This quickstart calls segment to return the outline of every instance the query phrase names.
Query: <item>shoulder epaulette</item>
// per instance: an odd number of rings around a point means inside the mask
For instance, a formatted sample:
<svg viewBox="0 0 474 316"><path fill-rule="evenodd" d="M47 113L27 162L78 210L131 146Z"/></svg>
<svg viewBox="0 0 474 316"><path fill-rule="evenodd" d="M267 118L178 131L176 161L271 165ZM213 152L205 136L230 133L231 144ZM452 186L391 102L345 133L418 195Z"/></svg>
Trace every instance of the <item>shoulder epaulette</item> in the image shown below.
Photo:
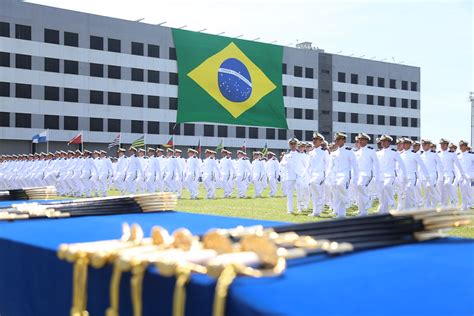
<svg viewBox="0 0 474 316"><path fill-rule="evenodd" d="M375 149L373 147L369 146L367 147L370 149Z"/></svg>
<svg viewBox="0 0 474 316"><path fill-rule="evenodd" d="M432 153L436 153L436 151L435 150L431 150Z"/></svg>
<svg viewBox="0 0 474 316"><path fill-rule="evenodd" d="M462 153L457 153L457 155L460 155Z"/></svg>
<svg viewBox="0 0 474 316"><path fill-rule="evenodd" d="M346 150L352 150L352 148L350 147L345 147Z"/></svg>
<svg viewBox="0 0 474 316"><path fill-rule="evenodd" d="M449 151L449 152L454 153L454 151L450 150Z"/></svg>
<svg viewBox="0 0 474 316"><path fill-rule="evenodd" d="M441 151L436 152L439 153L441 153Z"/></svg>
<svg viewBox="0 0 474 316"><path fill-rule="evenodd" d="M411 150L411 152L416 153L414 150Z"/></svg>
<svg viewBox="0 0 474 316"><path fill-rule="evenodd" d="M394 148L391 149L391 150L396 152L398 151Z"/></svg>

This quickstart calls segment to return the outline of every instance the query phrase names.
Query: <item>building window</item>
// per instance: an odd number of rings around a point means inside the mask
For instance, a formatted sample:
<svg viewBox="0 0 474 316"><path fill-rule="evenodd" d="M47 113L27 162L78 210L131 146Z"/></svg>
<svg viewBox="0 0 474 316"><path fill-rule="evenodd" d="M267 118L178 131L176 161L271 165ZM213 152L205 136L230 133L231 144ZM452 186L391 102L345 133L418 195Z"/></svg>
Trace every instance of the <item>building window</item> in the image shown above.
<svg viewBox="0 0 474 316"><path fill-rule="evenodd" d="M276 134L275 129L271 128L267 128L266 131L266 139L274 140L276 136Z"/></svg>
<svg viewBox="0 0 474 316"><path fill-rule="evenodd" d="M342 82L345 83L346 81L345 77L345 73L341 72L338 72L338 82Z"/></svg>
<svg viewBox="0 0 474 316"><path fill-rule="evenodd" d="M390 88L392 89L396 89L396 80L394 79L390 79Z"/></svg>
<svg viewBox="0 0 474 316"><path fill-rule="evenodd" d="M378 118L378 125L385 125L385 116L383 116L379 115Z"/></svg>
<svg viewBox="0 0 474 316"><path fill-rule="evenodd" d="M59 116L57 115L45 115L44 118L44 128L47 129L59 129Z"/></svg>
<svg viewBox="0 0 474 316"><path fill-rule="evenodd" d="M44 31L44 42L47 43L55 44L59 44L59 40L60 34L58 30L46 29Z"/></svg>
<svg viewBox="0 0 474 316"><path fill-rule="evenodd" d="M108 104L111 105L115 105L120 106L121 104L121 93L113 92L108 92Z"/></svg>
<svg viewBox="0 0 474 316"><path fill-rule="evenodd" d="M104 65L100 64L91 63L90 66L90 76L95 77L103 77L104 73Z"/></svg>
<svg viewBox="0 0 474 316"><path fill-rule="evenodd" d="M356 113L351 113L351 123L358 123L358 114Z"/></svg>
<svg viewBox="0 0 474 316"><path fill-rule="evenodd" d="M294 135L298 140L302 140L302 130L294 130Z"/></svg>
<svg viewBox="0 0 474 316"><path fill-rule="evenodd" d="M366 82L367 86L374 86L374 77L372 76L367 76L366 78Z"/></svg>
<svg viewBox="0 0 474 316"><path fill-rule="evenodd" d="M285 129L278 129L278 139L281 140L286 140L287 138L287 130Z"/></svg>
<svg viewBox="0 0 474 316"><path fill-rule="evenodd" d="M159 71L149 70L148 71L148 82L155 83L159 83Z"/></svg>
<svg viewBox="0 0 474 316"><path fill-rule="evenodd" d="M131 99L131 106L134 107L144 107L144 95L132 94Z"/></svg>
<svg viewBox="0 0 474 316"><path fill-rule="evenodd" d="M417 82L411 82L411 91L418 91Z"/></svg>
<svg viewBox="0 0 474 316"><path fill-rule="evenodd" d="M31 26L16 24L15 27L15 38L20 39L27 40L31 40Z"/></svg>
<svg viewBox="0 0 474 316"><path fill-rule="evenodd" d="M390 107L396 107L397 105L397 100L396 98L390 97Z"/></svg>
<svg viewBox="0 0 474 316"><path fill-rule="evenodd" d="M0 66L3 67L10 67L10 53L0 52Z"/></svg>
<svg viewBox="0 0 474 316"><path fill-rule="evenodd" d="M60 63L59 59L49 58L44 58L44 70L48 72L59 72L60 65L58 64Z"/></svg>
<svg viewBox="0 0 474 316"><path fill-rule="evenodd" d="M302 67L298 66L294 66L294 76L297 77L302 77Z"/></svg>
<svg viewBox="0 0 474 316"><path fill-rule="evenodd" d="M305 131L305 140L307 141L311 141L312 139L313 132L311 131Z"/></svg>
<svg viewBox="0 0 474 316"><path fill-rule="evenodd" d="M313 68L308 68L307 66L305 69L305 77L308 78L314 78L314 72Z"/></svg>
<svg viewBox="0 0 474 316"><path fill-rule="evenodd" d="M218 128L218 137L227 137L228 135L228 127L226 126L220 125L216 128Z"/></svg>
<svg viewBox="0 0 474 316"><path fill-rule="evenodd" d="M283 96L287 96L287 86L283 85L282 88L283 92Z"/></svg>
<svg viewBox="0 0 474 316"><path fill-rule="evenodd" d="M93 104L103 104L103 92L101 91L91 90L90 93L90 103Z"/></svg>
<svg viewBox="0 0 474 316"><path fill-rule="evenodd" d="M358 75L356 74L351 74L351 84L358 84Z"/></svg>
<svg viewBox="0 0 474 316"><path fill-rule="evenodd" d="M158 134L160 133L159 128L159 122L153 121L148 121L148 131L147 129L148 134Z"/></svg>
<svg viewBox="0 0 474 316"><path fill-rule="evenodd" d="M169 73L169 84L172 85L178 85L178 74L176 73Z"/></svg>
<svg viewBox="0 0 474 316"><path fill-rule="evenodd" d="M309 99L313 99L314 97L314 89L310 88L305 88L305 98Z"/></svg>
<svg viewBox="0 0 474 316"><path fill-rule="evenodd" d="M380 78L379 76L378 81L378 87L385 87L385 80L384 78Z"/></svg>
<svg viewBox="0 0 474 316"><path fill-rule="evenodd" d="M32 97L32 89L31 85L25 84L16 84L15 87L15 97L18 98L22 98L31 99Z"/></svg>
<svg viewBox="0 0 474 316"><path fill-rule="evenodd" d="M412 100L410 101L411 105L412 110L413 109L417 109L418 107L418 101L416 100Z"/></svg>
<svg viewBox="0 0 474 316"><path fill-rule="evenodd" d="M172 60L176 60L177 58L176 53L176 49L174 47L170 47L169 50L169 59Z"/></svg>
<svg viewBox="0 0 474 316"><path fill-rule="evenodd" d="M351 103L358 103L358 94L356 93L351 93Z"/></svg>
<svg viewBox="0 0 474 316"><path fill-rule="evenodd" d="M383 96L378 96L378 105L383 106L385 105L385 97Z"/></svg>
<svg viewBox="0 0 474 316"><path fill-rule="evenodd" d="M108 78L115 79L121 79L121 68L120 66L116 66L108 65L107 70L108 68Z"/></svg>
<svg viewBox="0 0 474 316"><path fill-rule="evenodd" d="M346 102L346 93L344 92L338 92L338 101L341 102Z"/></svg>
<svg viewBox="0 0 474 316"><path fill-rule="evenodd" d="M78 130L78 117L68 116L64 116L64 130Z"/></svg>
<svg viewBox="0 0 474 316"><path fill-rule="evenodd" d="M113 52L121 53L121 41L117 39L108 38L108 51Z"/></svg>
<svg viewBox="0 0 474 316"><path fill-rule="evenodd" d="M10 37L10 24L5 22L0 22L0 37Z"/></svg>
<svg viewBox="0 0 474 316"><path fill-rule="evenodd" d="M119 119L108 119L108 124L107 131L110 132L120 132L121 130L121 120Z"/></svg>
<svg viewBox="0 0 474 316"><path fill-rule="evenodd" d="M31 128L31 114L21 113L16 113L15 116L15 127L22 128Z"/></svg>
<svg viewBox="0 0 474 316"><path fill-rule="evenodd" d="M373 125L374 123L374 115L370 114L367 114L367 124L369 124Z"/></svg>
<svg viewBox="0 0 474 316"><path fill-rule="evenodd" d="M104 48L104 42L102 37L94 36L90 36L90 49L101 50L105 49Z"/></svg>
<svg viewBox="0 0 474 316"><path fill-rule="evenodd" d="M408 127L408 118L406 117L402 117L402 126L404 127Z"/></svg>
<svg viewBox="0 0 474 316"><path fill-rule="evenodd" d="M392 126L396 126L396 117L394 116L390 116L390 125Z"/></svg>
<svg viewBox="0 0 474 316"><path fill-rule="evenodd" d="M148 56L150 57L159 58L160 56L160 46L151 44L148 44Z"/></svg>
<svg viewBox="0 0 474 316"><path fill-rule="evenodd" d="M68 32L64 32L64 45L67 46L78 47L78 34L76 33Z"/></svg>
<svg viewBox="0 0 474 316"><path fill-rule="evenodd" d="M408 90L408 81L402 81L402 90Z"/></svg>
<svg viewBox="0 0 474 316"><path fill-rule="evenodd" d="M177 110L178 108L178 99L173 97L170 97L169 100L169 109L172 110Z"/></svg>
<svg viewBox="0 0 474 316"><path fill-rule="evenodd" d="M246 131L245 127L237 126L236 129L236 137L239 138L246 138Z"/></svg>
<svg viewBox="0 0 474 316"><path fill-rule="evenodd" d="M180 124L175 123L171 123L169 124L170 134L175 135L179 135L181 134L180 125Z"/></svg>
<svg viewBox="0 0 474 316"><path fill-rule="evenodd" d="M346 122L346 113L344 112L338 112L338 122Z"/></svg>
<svg viewBox="0 0 474 316"><path fill-rule="evenodd" d="M65 60L64 61L64 73L69 74L78 74L78 63L77 61Z"/></svg>
<svg viewBox="0 0 474 316"><path fill-rule="evenodd" d="M132 68L132 72L131 77L132 81L144 81L144 70L142 69Z"/></svg>
<svg viewBox="0 0 474 316"><path fill-rule="evenodd" d="M148 108L160 108L160 100L159 96L148 96Z"/></svg>
<svg viewBox="0 0 474 316"><path fill-rule="evenodd" d="M0 82L0 97L9 97L10 95L10 83L8 82Z"/></svg>
<svg viewBox="0 0 474 316"><path fill-rule="evenodd" d="M139 134L143 133L143 121L133 120L131 122L131 132L134 133L139 133Z"/></svg>
<svg viewBox="0 0 474 316"><path fill-rule="evenodd" d="M32 59L30 55L28 55L16 54L16 68L25 69L31 69L31 61Z"/></svg>
<svg viewBox="0 0 474 316"><path fill-rule="evenodd" d="M302 119L302 109L300 108L294 108L294 118L297 119Z"/></svg>
<svg viewBox="0 0 474 316"><path fill-rule="evenodd" d="M59 87L44 86L44 99L46 100L59 101Z"/></svg>
<svg viewBox="0 0 474 316"><path fill-rule="evenodd" d="M189 136L194 136L195 134L195 125L193 124L184 124L184 135Z"/></svg>
<svg viewBox="0 0 474 316"><path fill-rule="evenodd" d="M408 108L408 99L402 99L402 108Z"/></svg>
<svg viewBox="0 0 474 316"><path fill-rule="evenodd" d="M416 118L411 118L411 127L418 127L418 119Z"/></svg>
<svg viewBox="0 0 474 316"><path fill-rule="evenodd" d="M310 109L306 109L305 112L305 119L308 120L313 120L314 118L314 110Z"/></svg>
<svg viewBox="0 0 474 316"><path fill-rule="evenodd" d="M204 136L206 136L213 137L214 135L214 125L210 125L206 124L204 126Z"/></svg>
<svg viewBox="0 0 474 316"><path fill-rule="evenodd" d="M136 55L143 56L144 54L144 44L142 43L136 42L132 42L131 45L131 53L132 55Z"/></svg>
<svg viewBox="0 0 474 316"><path fill-rule="evenodd" d="M287 65L288 64L284 63L282 65L282 74L287 74Z"/></svg>
<svg viewBox="0 0 474 316"><path fill-rule="evenodd" d="M78 89L66 88L64 88L64 101L67 102L78 102Z"/></svg>
<svg viewBox="0 0 474 316"><path fill-rule="evenodd" d="M103 130L103 119L101 118L90 118L90 131L98 131L102 132Z"/></svg>
<svg viewBox="0 0 474 316"><path fill-rule="evenodd" d="M10 113L8 112L0 112L0 127L9 127L10 125Z"/></svg>
<svg viewBox="0 0 474 316"><path fill-rule="evenodd" d="M302 87L294 87L294 97L298 98L302 98Z"/></svg>

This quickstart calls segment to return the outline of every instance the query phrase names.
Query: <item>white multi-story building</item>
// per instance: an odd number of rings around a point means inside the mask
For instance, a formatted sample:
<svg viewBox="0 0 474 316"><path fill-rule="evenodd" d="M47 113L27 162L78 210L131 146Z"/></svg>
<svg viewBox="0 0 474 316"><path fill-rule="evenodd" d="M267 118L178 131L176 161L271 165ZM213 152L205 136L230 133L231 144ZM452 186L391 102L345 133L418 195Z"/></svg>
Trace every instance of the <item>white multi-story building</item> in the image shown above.
<svg viewBox="0 0 474 316"><path fill-rule="evenodd" d="M375 138L382 134L418 138L420 134L420 69L416 67L337 55L314 49L284 47L282 70L283 92L289 129L234 126L205 123L175 125L178 103L178 83L176 53L170 28L27 3L17 0L2 0L0 4L0 153L31 152L31 136L49 128L49 147L53 150L66 147L66 141L82 130L87 148L105 148L120 131L123 143L127 144L146 133L146 143L154 146L165 143L174 133L176 146L196 146L199 138L203 147L214 147L223 140L226 147L234 148L241 147L245 141L248 148L261 148L267 143L269 148L286 149L288 138L294 136L303 140L310 140L313 131L318 131L330 139L336 131L348 132L351 142L358 132L366 132Z"/></svg>

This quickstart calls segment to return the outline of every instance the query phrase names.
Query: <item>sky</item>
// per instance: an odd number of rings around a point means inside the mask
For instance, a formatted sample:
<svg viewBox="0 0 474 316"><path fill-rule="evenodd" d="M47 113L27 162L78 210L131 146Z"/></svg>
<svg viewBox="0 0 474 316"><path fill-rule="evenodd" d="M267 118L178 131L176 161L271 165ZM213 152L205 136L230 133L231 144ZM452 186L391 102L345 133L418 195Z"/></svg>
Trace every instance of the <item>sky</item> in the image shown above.
<svg viewBox="0 0 474 316"><path fill-rule="evenodd" d="M206 29L204 32L215 34L222 32L231 37L241 35L245 39L263 41L292 46L298 42L308 41L327 52L390 61L421 67L421 137L436 140L443 137L455 142L461 139L471 141L471 105L468 94L474 90L474 43L473 39L474 21L474 0L362 0L356 1L340 0L177 0L28 0L30 2L79 11L131 20L143 19L143 23L157 24L165 21L165 26L178 27L196 31Z"/></svg>

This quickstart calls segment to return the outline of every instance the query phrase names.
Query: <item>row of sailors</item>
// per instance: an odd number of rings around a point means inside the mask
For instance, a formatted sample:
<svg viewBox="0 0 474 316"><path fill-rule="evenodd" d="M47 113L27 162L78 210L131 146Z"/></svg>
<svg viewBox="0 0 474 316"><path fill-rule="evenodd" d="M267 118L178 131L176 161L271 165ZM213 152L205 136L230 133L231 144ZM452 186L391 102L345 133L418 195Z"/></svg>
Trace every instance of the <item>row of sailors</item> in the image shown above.
<svg viewBox="0 0 474 316"><path fill-rule="evenodd" d="M474 177L474 157L466 141L459 141L460 151L456 153L454 148L450 149L449 142L445 139L440 139L440 150L436 152L436 146L429 139L422 140L417 149L412 148L414 142L408 138L397 139L396 149L391 147L393 140L390 136L384 135L377 140L378 150L368 146L371 137L364 133L358 133L355 148L345 146L347 136L342 133L335 133L334 143L328 145L323 136L314 132L312 149L305 155L303 145L293 138L289 140L289 152L284 155L280 165L284 190L287 196L287 211L292 214L294 210L293 194L296 190L298 212L307 207L310 195L313 205L313 211L309 216L317 216L323 211L324 205L328 205L339 218L345 216L347 208L354 204L358 206L359 214L365 215L375 199L379 200L378 212L385 213L394 208L401 210L421 207L458 206L457 187L461 188L462 208L467 209L474 205L471 182ZM396 206L396 194L399 198Z"/></svg>
<svg viewBox="0 0 474 316"><path fill-rule="evenodd" d="M207 149L205 153L206 157L202 162L195 149L188 149L188 159L181 157L181 150L168 149L165 156L164 150L148 148L147 155L143 149L130 148L128 158L124 149L118 149L118 157L113 164L104 151L65 152L61 151L56 153L0 157L0 180L0 189L44 185L57 185L59 194L78 196L105 195L113 185L122 193L150 192L167 190L177 192L179 196L183 188L189 189L191 198L197 198L199 181L203 182L207 198L214 198L216 187L223 187L225 197L230 197L237 186L237 197L245 197L250 183L254 184L256 197L260 197L266 187L270 187L270 197L276 194L278 181L282 182L283 193L288 196L287 212L293 213L293 194L288 193L296 191L298 211L308 209L311 199L314 211L309 215L318 216L326 204L339 216L343 216L347 207L356 203L361 214L366 214L375 199L379 200L379 211L384 212L396 206L395 194L399 195L398 210L423 206L430 207L438 205L457 205L457 186L461 191L463 208L470 208L473 203L471 183L474 158L466 141L459 142L460 152L456 153L456 147L443 138L440 142L441 151L436 152L436 145L427 139L417 144L407 138L397 139L397 149L391 149L393 139L386 135L377 140L378 151L367 145L371 138L362 132L358 135L355 148L345 147L346 135L337 132L334 143L328 144L320 133L314 133L312 144L301 142L294 138L289 141L290 151L281 154L280 162L271 151L265 159L260 152L254 152L252 163L246 156L246 152L238 151L236 160L232 159L231 152L223 149L220 160L216 159L216 152Z"/></svg>
<svg viewBox="0 0 474 316"><path fill-rule="evenodd" d="M237 151L238 160L232 159L232 153L224 148L221 152L222 159L216 160L216 152L209 149L205 151L205 160L198 158L199 152L189 147L187 159L182 158L182 150L169 148L165 151L159 148L138 149L131 147L127 158L125 149L120 148L117 153L117 158L108 158L105 151L59 151L54 154L9 155L0 157L0 189L8 189L48 185L57 186L58 194L66 196L106 196L109 189L115 187L121 194L142 192L171 191L175 192L180 196L183 188L188 189L193 200L198 197L199 181L203 182L207 198L214 198L217 186L224 188L224 197L230 197L237 186L237 195L242 198L247 196L247 191L250 183L255 184L255 197L260 197L265 187L270 186L270 196L276 196L279 173L279 163L273 152L269 152L265 158L260 152L254 152L252 163L244 151Z"/></svg>

